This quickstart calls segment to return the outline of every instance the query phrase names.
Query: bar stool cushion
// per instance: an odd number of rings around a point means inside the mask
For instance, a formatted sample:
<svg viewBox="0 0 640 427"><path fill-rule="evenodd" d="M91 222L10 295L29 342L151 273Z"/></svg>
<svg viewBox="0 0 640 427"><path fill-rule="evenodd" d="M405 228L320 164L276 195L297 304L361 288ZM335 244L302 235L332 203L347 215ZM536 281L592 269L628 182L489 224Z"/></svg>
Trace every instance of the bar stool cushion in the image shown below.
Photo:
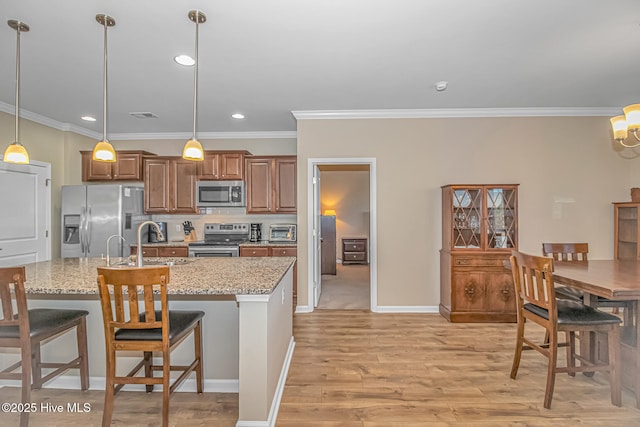
<svg viewBox="0 0 640 427"><path fill-rule="evenodd" d="M29 323L30 329L30 337L34 337L48 333L69 323L78 320L84 316L88 316L89 312L84 310L60 309L50 309L41 308L28 310ZM0 327L0 338L19 338L19 328L16 324L15 326L6 326Z"/></svg>
<svg viewBox="0 0 640 427"><path fill-rule="evenodd" d="M603 324L617 324L621 323L621 319L613 314L606 313L589 306L570 300L557 300L558 314L558 324L584 325L587 326L595 322ZM528 303L522 308L538 316L548 320L549 318L547 310L532 304Z"/></svg>
<svg viewBox="0 0 640 427"><path fill-rule="evenodd" d="M172 341L179 338L185 333L191 330L198 321L203 318L205 313L202 311L179 311L169 310L168 314L169 318L169 340ZM146 329L127 329L123 328L116 331L114 335L116 340L137 341L162 341L162 328ZM156 319L161 319L161 310L155 311ZM145 321L145 315L144 313L139 316L141 321Z"/></svg>

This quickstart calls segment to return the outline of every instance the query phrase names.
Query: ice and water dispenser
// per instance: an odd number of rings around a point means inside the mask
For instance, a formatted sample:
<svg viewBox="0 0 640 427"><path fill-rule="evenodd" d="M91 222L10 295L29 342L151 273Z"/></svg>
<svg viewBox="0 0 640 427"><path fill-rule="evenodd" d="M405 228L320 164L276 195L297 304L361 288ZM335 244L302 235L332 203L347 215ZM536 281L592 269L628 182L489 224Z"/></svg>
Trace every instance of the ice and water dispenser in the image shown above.
<svg viewBox="0 0 640 427"><path fill-rule="evenodd" d="M80 242L79 230L80 226L80 215L64 215L63 219L64 229L63 241L67 244L79 244Z"/></svg>

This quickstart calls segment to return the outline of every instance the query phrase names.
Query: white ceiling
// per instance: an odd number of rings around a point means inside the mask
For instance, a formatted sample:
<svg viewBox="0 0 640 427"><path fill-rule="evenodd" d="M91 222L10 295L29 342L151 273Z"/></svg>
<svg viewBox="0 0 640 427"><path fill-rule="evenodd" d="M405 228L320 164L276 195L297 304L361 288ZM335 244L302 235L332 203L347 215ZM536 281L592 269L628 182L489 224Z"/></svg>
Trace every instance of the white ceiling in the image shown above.
<svg viewBox="0 0 640 427"><path fill-rule="evenodd" d="M0 9L0 110L12 113L15 102L15 32L5 22L10 19L22 20L32 28L21 36L21 107L31 116L92 135L102 133L102 27L94 20L97 13L113 15L117 25L109 29L109 134L112 139L133 134L190 133L192 126L193 69L177 65L172 58L181 53L193 54L195 26L186 15L194 8L206 13L208 21L200 26L200 73L198 97L198 133L253 132L291 132L297 128L291 111L384 110L512 109L563 110L618 114L622 106L640 101L640 0L237 0L3 0ZM134 119L129 112L153 112L157 119ZM446 92L435 92L434 84L443 79L450 83ZM90 124L79 117L92 113L99 121ZM247 117L239 122L229 116L240 111Z"/></svg>

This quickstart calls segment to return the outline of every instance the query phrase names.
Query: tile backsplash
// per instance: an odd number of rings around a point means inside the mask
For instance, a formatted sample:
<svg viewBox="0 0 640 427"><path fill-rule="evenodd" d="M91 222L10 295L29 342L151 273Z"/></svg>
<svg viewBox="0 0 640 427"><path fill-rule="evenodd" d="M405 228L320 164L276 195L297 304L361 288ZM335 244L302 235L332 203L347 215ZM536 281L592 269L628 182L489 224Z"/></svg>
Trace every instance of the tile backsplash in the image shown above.
<svg viewBox="0 0 640 427"><path fill-rule="evenodd" d="M196 215L152 215L152 220L167 222L168 238L169 241L184 241L184 233L182 227L183 221L191 221L195 229L196 233L198 239L203 239L203 234L204 224L217 222L222 223L262 223L263 239L267 238L267 233L270 225L283 223L290 224L297 224L297 214L284 215L286 214L274 215L247 215L244 208L207 208L200 211L204 214Z"/></svg>

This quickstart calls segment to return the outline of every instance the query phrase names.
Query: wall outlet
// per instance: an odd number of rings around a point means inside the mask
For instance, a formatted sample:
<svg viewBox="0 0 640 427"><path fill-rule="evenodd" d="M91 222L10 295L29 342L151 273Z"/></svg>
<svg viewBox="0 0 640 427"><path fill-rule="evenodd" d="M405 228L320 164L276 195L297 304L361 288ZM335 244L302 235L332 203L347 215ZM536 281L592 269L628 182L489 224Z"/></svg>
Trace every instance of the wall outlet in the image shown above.
<svg viewBox="0 0 640 427"><path fill-rule="evenodd" d="M282 304L286 303L285 302L285 290L283 287L282 292Z"/></svg>
<svg viewBox="0 0 640 427"><path fill-rule="evenodd" d="M180 224L176 224L176 232L180 232L181 230L181 226Z"/></svg>

